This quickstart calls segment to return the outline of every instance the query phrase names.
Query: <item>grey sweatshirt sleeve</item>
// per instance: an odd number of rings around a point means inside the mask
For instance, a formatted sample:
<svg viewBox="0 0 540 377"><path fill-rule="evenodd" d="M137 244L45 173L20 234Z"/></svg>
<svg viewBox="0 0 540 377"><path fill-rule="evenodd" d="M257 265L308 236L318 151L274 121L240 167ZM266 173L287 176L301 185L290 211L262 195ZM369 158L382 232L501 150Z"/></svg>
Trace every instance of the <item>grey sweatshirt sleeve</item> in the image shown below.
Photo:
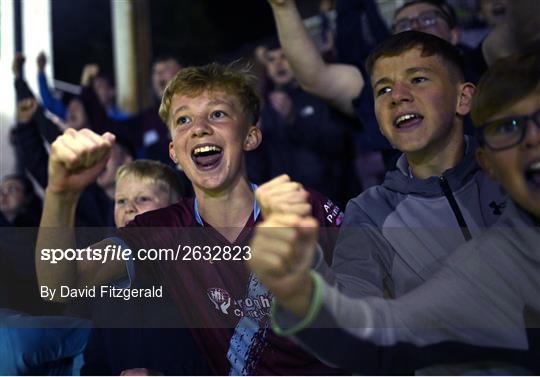
<svg viewBox="0 0 540 377"><path fill-rule="evenodd" d="M510 280L504 279L499 272L511 269L512 264L507 253L493 253L494 245L488 243L486 249L490 249L491 260L486 261L486 254L477 252L473 243L462 247L435 276L425 284L396 300L386 300L379 298L356 299L348 297L326 283L316 273L312 274L316 288L309 313L301 323L290 314L276 308L273 319L276 331L284 335L293 335L301 345L327 363L361 373L384 373L385 360L401 360L411 368L438 363L474 360L487 354L490 358L506 349L519 351L526 350L528 345L523 322L523 303L520 294ZM468 352L452 352L447 350L458 347Z"/></svg>

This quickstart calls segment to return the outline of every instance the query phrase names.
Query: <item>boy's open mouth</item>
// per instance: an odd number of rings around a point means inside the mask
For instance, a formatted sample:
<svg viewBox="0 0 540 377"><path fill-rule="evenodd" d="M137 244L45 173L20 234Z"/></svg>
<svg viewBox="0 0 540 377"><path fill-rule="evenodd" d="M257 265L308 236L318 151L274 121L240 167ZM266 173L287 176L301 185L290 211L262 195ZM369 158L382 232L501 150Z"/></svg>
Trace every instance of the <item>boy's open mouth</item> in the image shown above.
<svg viewBox="0 0 540 377"><path fill-rule="evenodd" d="M409 113L398 116L394 121L394 126L399 129L406 129L411 128L420 124L424 117L421 115L417 113Z"/></svg>
<svg viewBox="0 0 540 377"><path fill-rule="evenodd" d="M540 191L540 160L529 165L525 171L525 175L526 181L529 187L536 191Z"/></svg>
<svg viewBox="0 0 540 377"><path fill-rule="evenodd" d="M219 165L222 159L223 155L223 149L219 146L211 144L206 144L197 146L192 150L191 156L197 168L201 170L209 170L213 169Z"/></svg>

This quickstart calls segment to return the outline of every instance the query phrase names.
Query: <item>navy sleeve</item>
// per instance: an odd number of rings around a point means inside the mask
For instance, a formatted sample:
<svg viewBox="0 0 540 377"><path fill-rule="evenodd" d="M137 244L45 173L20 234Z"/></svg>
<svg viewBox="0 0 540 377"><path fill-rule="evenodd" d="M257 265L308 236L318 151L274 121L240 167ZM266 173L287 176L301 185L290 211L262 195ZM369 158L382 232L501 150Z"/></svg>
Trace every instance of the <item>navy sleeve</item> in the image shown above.
<svg viewBox="0 0 540 377"><path fill-rule="evenodd" d="M48 154L43 143L43 140L38 130L38 126L35 117L30 122L17 124L12 131L13 143L18 157L22 167L30 173L43 188L47 186L48 174L47 170L48 160Z"/></svg>
<svg viewBox="0 0 540 377"><path fill-rule="evenodd" d="M379 12L377 5L374 0L338 0L336 5L337 17L337 29L336 44L338 52L338 58L340 62L350 64L356 64L360 61L364 60L373 48L380 42L388 37L390 33L386 25Z"/></svg>
<svg viewBox="0 0 540 377"><path fill-rule="evenodd" d="M99 100L93 89L89 87L84 87L82 92L81 97L86 107L90 123L94 132L101 134L106 132L110 132L128 142L136 151L143 146L141 121L138 116L134 116L121 120L114 120L109 117L105 109Z"/></svg>

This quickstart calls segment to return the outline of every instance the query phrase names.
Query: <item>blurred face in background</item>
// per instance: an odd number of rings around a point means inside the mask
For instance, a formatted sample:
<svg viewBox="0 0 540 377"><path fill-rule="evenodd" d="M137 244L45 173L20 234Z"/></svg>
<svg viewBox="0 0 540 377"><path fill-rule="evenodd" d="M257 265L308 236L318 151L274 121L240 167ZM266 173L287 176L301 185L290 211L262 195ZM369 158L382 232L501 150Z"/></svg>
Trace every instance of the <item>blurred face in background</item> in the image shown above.
<svg viewBox="0 0 540 377"><path fill-rule="evenodd" d="M177 61L171 58L167 60L161 61L154 63L152 71L152 85L154 92L157 97L161 99L168 83L175 75L181 67Z"/></svg>
<svg viewBox="0 0 540 377"><path fill-rule="evenodd" d="M515 34L513 39L516 45L516 48L523 48L540 37L540 11L538 11L539 0L512 0L507 3L507 21L512 34Z"/></svg>
<svg viewBox="0 0 540 377"><path fill-rule="evenodd" d="M507 10L507 0L481 0L480 5L480 14L483 19L489 27L494 27L500 24L505 21Z"/></svg>
<svg viewBox="0 0 540 377"><path fill-rule="evenodd" d="M68 128L72 128L76 130L79 130L86 127L89 127L89 124L86 112L82 102L80 99L74 98L69 103L67 108L66 117L66 125Z"/></svg>
<svg viewBox="0 0 540 377"><path fill-rule="evenodd" d="M333 1L331 0L321 0L319 4L319 10L322 12L327 12L331 11L334 7Z"/></svg>
<svg viewBox="0 0 540 377"><path fill-rule="evenodd" d="M0 184L0 212L10 221L19 213L27 202L25 193L24 186L18 179L9 178L4 180Z"/></svg>
<svg viewBox="0 0 540 377"><path fill-rule="evenodd" d="M115 91L114 87L110 84L108 80L102 77L96 77L93 82L93 87L96 94L102 104L107 108L114 105Z"/></svg>
<svg viewBox="0 0 540 377"><path fill-rule="evenodd" d="M414 30L423 32L434 35L447 41L455 45L458 41L458 33L456 28L451 28L448 23L446 16L439 7L429 3L418 3L407 6L397 13L394 18L393 29L394 34L409 30Z"/></svg>
<svg viewBox="0 0 540 377"><path fill-rule="evenodd" d="M279 49L268 50L265 55L265 62L267 73L274 85L278 86L282 86L287 84L291 82L294 78L293 73L290 66L287 58L285 54L281 48L277 48Z"/></svg>

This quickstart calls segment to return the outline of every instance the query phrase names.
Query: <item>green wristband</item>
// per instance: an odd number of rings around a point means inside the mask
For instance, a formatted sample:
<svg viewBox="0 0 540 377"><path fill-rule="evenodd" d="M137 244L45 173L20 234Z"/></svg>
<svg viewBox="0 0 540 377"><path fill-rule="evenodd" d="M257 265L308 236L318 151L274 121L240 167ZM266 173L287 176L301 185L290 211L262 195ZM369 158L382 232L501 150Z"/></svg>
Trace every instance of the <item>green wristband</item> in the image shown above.
<svg viewBox="0 0 540 377"><path fill-rule="evenodd" d="M289 329L282 329L275 319L276 313L278 309L278 305L275 300L273 301L271 315L272 329L277 335L284 336L291 336L308 327L313 323L321 309L322 303L322 296L323 282L321 277L311 269L310 276L314 284L314 290L310 306L307 313L301 321Z"/></svg>

